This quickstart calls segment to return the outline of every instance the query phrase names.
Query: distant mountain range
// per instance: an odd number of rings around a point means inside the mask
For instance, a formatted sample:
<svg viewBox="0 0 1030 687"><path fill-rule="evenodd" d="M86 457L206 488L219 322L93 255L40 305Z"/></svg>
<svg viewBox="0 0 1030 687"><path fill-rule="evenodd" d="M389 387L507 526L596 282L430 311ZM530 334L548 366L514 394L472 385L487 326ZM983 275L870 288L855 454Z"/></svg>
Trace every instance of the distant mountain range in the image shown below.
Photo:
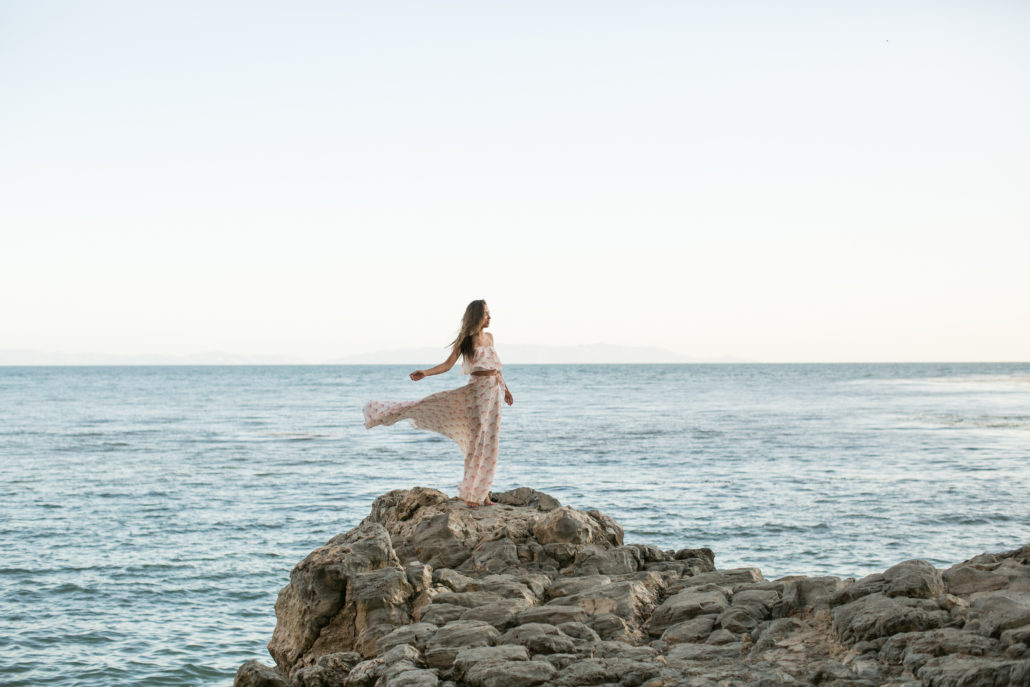
<svg viewBox="0 0 1030 687"><path fill-rule="evenodd" d="M597 343L571 346L554 346L519 344L508 344L497 347L503 363L522 364L598 364L736 362L745 362L744 360L726 357L705 359L688 357L660 347L639 347ZM381 351L338 358L328 362L332 364L418 364L425 365L442 361L446 358L447 350L441 347L435 348L418 348Z"/></svg>
<svg viewBox="0 0 1030 687"><path fill-rule="evenodd" d="M187 355L173 355L151 354L127 355L88 353L49 352L29 350L10 350L0 350L0 365L24 366L29 365L183 365L259 365L296 364L304 362L297 358L286 356L264 355L244 355L222 352L206 352Z"/></svg>
<svg viewBox="0 0 1030 687"><path fill-rule="evenodd" d="M20 366L35 365L286 365L310 363L297 357L270 355L244 355L217 351L183 355L144 354L134 355L52 352L17 349L0 350L0 365ZM505 364L591 364L676 363L715 363L748 362L738 358L692 358L658 347L637 347L598 343L573 346L553 346L514 344L497 347ZM407 364L428 366L443 361L447 354L446 349L429 347L379 351L347 356L319 362L319 364Z"/></svg>

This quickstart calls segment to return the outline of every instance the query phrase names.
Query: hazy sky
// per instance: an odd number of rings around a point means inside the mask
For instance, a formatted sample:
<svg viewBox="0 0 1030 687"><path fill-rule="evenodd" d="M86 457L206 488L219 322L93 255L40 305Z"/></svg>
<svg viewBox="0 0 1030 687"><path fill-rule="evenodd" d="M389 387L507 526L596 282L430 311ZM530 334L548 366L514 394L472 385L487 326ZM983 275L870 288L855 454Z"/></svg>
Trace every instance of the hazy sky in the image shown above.
<svg viewBox="0 0 1030 687"><path fill-rule="evenodd" d="M1030 3L1022 2L270 2L0 2L0 349L187 354L206 350L293 355L313 361L379 349L442 346L452 337L468 300L487 298L499 343L655 345L698 357L733 356L766 361L1030 360Z"/></svg>

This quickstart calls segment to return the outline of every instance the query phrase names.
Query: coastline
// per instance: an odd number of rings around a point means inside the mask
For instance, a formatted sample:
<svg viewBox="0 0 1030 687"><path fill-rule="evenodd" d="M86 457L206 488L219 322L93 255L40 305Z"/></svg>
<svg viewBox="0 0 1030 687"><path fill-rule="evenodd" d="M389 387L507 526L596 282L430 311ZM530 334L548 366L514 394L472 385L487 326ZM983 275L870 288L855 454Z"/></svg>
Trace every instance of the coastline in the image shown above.
<svg viewBox="0 0 1030 687"><path fill-rule="evenodd" d="M531 687L535 685L608 685L664 687L711 684L746 685L1026 685L1030 674L1030 544L1003 553L984 554L942 570L920 559L904 561L862 579L794 576L768 581L757 568L717 569L713 551L703 548L662 549L646 544L624 543L622 526L604 513L563 507L552 496L525 487L494 495L497 507L472 509L436 490L419 487L382 494L359 526L333 538L297 564L276 602L277 625L268 646L275 667L251 660L239 667L234 685L241 687L308 687L343 684L352 687Z"/></svg>

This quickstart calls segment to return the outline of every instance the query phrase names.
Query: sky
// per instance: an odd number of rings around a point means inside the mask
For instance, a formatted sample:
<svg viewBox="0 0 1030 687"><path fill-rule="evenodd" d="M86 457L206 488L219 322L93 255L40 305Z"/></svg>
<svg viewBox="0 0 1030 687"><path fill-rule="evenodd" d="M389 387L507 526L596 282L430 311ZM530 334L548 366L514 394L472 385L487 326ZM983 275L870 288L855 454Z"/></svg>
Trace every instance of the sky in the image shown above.
<svg viewBox="0 0 1030 687"><path fill-rule="evenodd" d="M76 2L0 0L0 349L179 355L215 350L316 362L370 351L447 345L469 300L487 299L498 344L659 346L687 356L777 362L884 361L1024 361L1030 359L1030 3L1022 2L208 2Z"/></svg>

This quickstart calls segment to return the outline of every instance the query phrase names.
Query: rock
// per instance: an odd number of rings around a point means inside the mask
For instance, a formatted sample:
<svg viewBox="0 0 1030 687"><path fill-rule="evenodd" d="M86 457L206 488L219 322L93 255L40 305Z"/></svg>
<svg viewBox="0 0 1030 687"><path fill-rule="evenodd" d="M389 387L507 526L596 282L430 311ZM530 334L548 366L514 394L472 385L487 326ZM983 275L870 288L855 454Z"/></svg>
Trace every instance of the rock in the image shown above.
<svg viewBox="0 0 1030 687"><path fill-rule="evenodd" d="M375 645L379 638L391 632L394 628L411 622L408 606L414 591L408 583L405 572L399 568L386 568L372 572L355 574L350 577L346 590L346 603L321 631L318 638L304 654L304 662L309 663L322 654L354 650L370 657L375 654Z"/></svg>
<svg viewBox="0 0 1030 687"><path fill-rule="evenodd" d="M265 665L255 660L250 660L241 665L237 671L233 683L233 687L290 687L288 680L281 675L274 667Z"/></svg>
<svg viewBox="0 0 1030 687"><path fill-rule="evenodd" d="M713 586L724 587L728 593L737 585L764 581L764 577L757 568L739 568L722 571L707 572L684 578L674 585L670 586L670 592L678 592L692 587Z"/></svg>
<svg viewBox="0 0 1030 687"><path fill-rule="evenodd" d="M636 572L640 567L639 553L635 548L623 546L607 549L592 544L583 546L577 553L571 565L576 568L577 574L582 575L620 575Z"/></svg>
<svg viewBox="0 0 1030 687"><path fill-rule="evenodd" d="M294 568L290 576L290 583L281 589L275 606L277 622L268 650L281 670L290 671L318 638L323 629L342 608L348 584L353 576L391 566L401 569L391 544L389 533L380 525L370 523L333 538L325 545L313 551ZM345 651L351 647L340 647Z"/></svg>
<svg viewBox="0 0 1030 687"><path fill-rule="evenodd" d="M581 544L595 543L612 546L611 535L597 518L568 507L561 507L538 517L533 526L533 533L537 541L543 545L554 543ZM621 544L621 536L616 543Z"/></svg>
<svg viewBox="0 0 1030 687"><path fill-rule="evenodd" d="M670 626L701 615L720 614L730 606L725 593L712 585L699 588L690 587L670 597L655 610L647 624L649 633L653 636L660 636Z"/></svg>
<svg viewBox="0 0 1030 687"><path fill-rule="evenodd" d="M1004 590L978 594L969 607L967 613L970 620L966 627L990 637L998 637L1002 631L1030 624L1030 592L1016 592Z"/></svg>
<svg viewBox="0 0 1030 687"><path fill-rule="evenodd" d="M461 616L461 620L480 620L488 623L499 630L504 630L518 623L516 619L520 612L527 608L527 601L520 599L504 599L466 610Z"/></svg>
<svg viewBox="0 0 1030 687"><path fill-rule="evenodd" d="M462 615L468 611L469 607L454 604L442 603L434 603L423 609L416 619L420 622L433 624L438 626L442 626L453 621L460 619Z"/></svg>
<svg viewBox="0 0 1030 687"><path fill-rule="evenodd" d="M945 590L941 572L929 563L921 560L909 560L893 566L884 572L883 576L886 582L886 594L890 597L905 596L903 597L930 599L940 596Z"/></svg>
<svg viewBox="0 0 1030 687"><path fill-rule="evenodd" d="M940 627L948 621L948 614L931 601L901 597L891 598L877 591L833 610L833 628L836 635L841 641L848 643L890 636L902 632L923 631Z"/></svg>
<svg viewBox="0 0 1030 687"><path fill-rule="evenodd" d="M615 582L593 589L559 598L561 603L551 602L547 605L578 606L591 616L606 614L616 615L634 624L642 622L655 606L657 596L652 585L645 581L629 580L620 582Z"/></svg>
<svg viewBox="0 0 1030 687"><path fill-rule="evenodd" d="M546 598L551 599L558 598L597 588L611 583L611 577L603 575L584 575L558 580L548 587L546 591Z"/></svg>
<svg viewBox="0 0 1030 687"><path fill-rule="evenodd" d="M827 576L810 578L804 577L786 578L780 599L771 607L771 614L776 618L783 618L795 615L809 616L815 611L829 608L831 599L846 585L840 578Z"/></svg>
<svg viewBox="0 0 1030 687"><path fill-rule="evenodd" d="M376 646L376 654L382 654L396 646L404 644L414 646L419 649L424 649L427 643L435 634L438 628L435 624L420 622L397 628L377 641Z"/></svg>
<svg viewBox="0 0 1030 687"><path fill-rule="evenodd" d="M515 644L525 646L532 654L569 653L573 653L576 649L575 643L567 636L554 626L540 623L529 623L513 628L500 637L499 644Z"/></svg>
<svg viewBox="0 0 1030 687"><path fill-rule="evenodd" d="M504 493L492 495L493 500L499 503L515 506L533 508L546 512L554 510L560 507L558 500L545 493L525 487L520 487Z"/></svg>
<svg viewBox="0 0 1030 687"><path fill-rule="evenodd" d="M344 683L354 666L361 662L363 656L357 652L338 652L324 655L318 658L315 664L298 669L292 676L293 684L297 687L335 687Z"/></svg>
<svg viewBox="0 0 1030 687"><path fill-rule="evenodd" d="M534 660L532 661L514 661L482 662L472 667L466 675L466 682L473 687L532 687L543 684L548 683L557 672L551 664L545 661Z"/></svg>
<svg viewBox="0 0 1030 687"><path fill-rule="evenodd" d="M956 653L972 656L981 656L994 650L997 641L955 628L942 628L926 632L918 632L900 633L890 637L879 651L880 658L890 664L901 664L906 653L915 653L930 656L939 656Z"/></svg>
<svg viewBox="0 0 1030 687"><path fill-rule="evenodd" d="M670 648L667 658L670 665L681 664L688 662L709 661L740 657L741 647L740 643L716 645L689 643L682 643Z"/></svg>
<svg viewBox="0 0 1030 687"><path fill-rule="evenodd" d="M500 634L493 626L482 621L470 620L459 620L449 623L436 631L433 637L426 645L426 663L431 667L449 669L458 652L463 648L489 646L495 644Z"/></svg>
<svg viewBox="0 0 1030 687"><path fill-rule="evenodd" d="M1030 661L986 661L982 659L959 656L945 656L929 659L918 669L917 676L923 685L930 687L1024 687L1030 683Z"/></svg>
<svg viewBox="0 0 1030 687"><path fill-rule="evenodd" d="M469 584L475 582L474 578L466 576L454 570L447 568L441 568L433 571L433 581L446 586L452 591L457 592L465 592Z"/></svg>
<svg viewBox="0 0 1030 687"><path fill-rule="evenodd" d="M690 643L703 643L712 632L717 615L703 615L668 626L661 635L661 639L669 644Z"/></svg>
<svg viewBox="0 0 1030 687"><path fill-rule="evenodd" d="M820 687L913 687L917 678L924 687L1026 685L1030 637L1030 547L976 557L942 572L923 560L908 560L857 581L799 576L767 581L756 567L717 571L709 549L664 550L645 544L623 544L621 526L603 513L576 511L528 488L492 495L498 506L473 510L435 490L417 488L383 494L361 525L318 548L295 567L276 604L277 626L269 646L277 668L249 662L239 668L235 684L271 687L499 687L596 684L611 687L707 687L715 684L766 687L819 683Z"/></svg>
<svg viewBox="0 0 1030 687"><path fill-rule="evenodd" d="M478 647L463 649L457 653L453 663L454 671L454 677L459 680L463 679L468 671L474 666L484 662L493 663L519 661L529 661L529 652L525 646L509 644L504 644L497 646Z"/></svg>
<svg viewBox="0 0 1030 687"><path fill-rule="evenodd" d="M516 624L537 623L544 623L554 625L560 625L564 623L577 622L582 623L590 616L579 606L549 605L526 608L519 612L516 618Z"/></svg>

